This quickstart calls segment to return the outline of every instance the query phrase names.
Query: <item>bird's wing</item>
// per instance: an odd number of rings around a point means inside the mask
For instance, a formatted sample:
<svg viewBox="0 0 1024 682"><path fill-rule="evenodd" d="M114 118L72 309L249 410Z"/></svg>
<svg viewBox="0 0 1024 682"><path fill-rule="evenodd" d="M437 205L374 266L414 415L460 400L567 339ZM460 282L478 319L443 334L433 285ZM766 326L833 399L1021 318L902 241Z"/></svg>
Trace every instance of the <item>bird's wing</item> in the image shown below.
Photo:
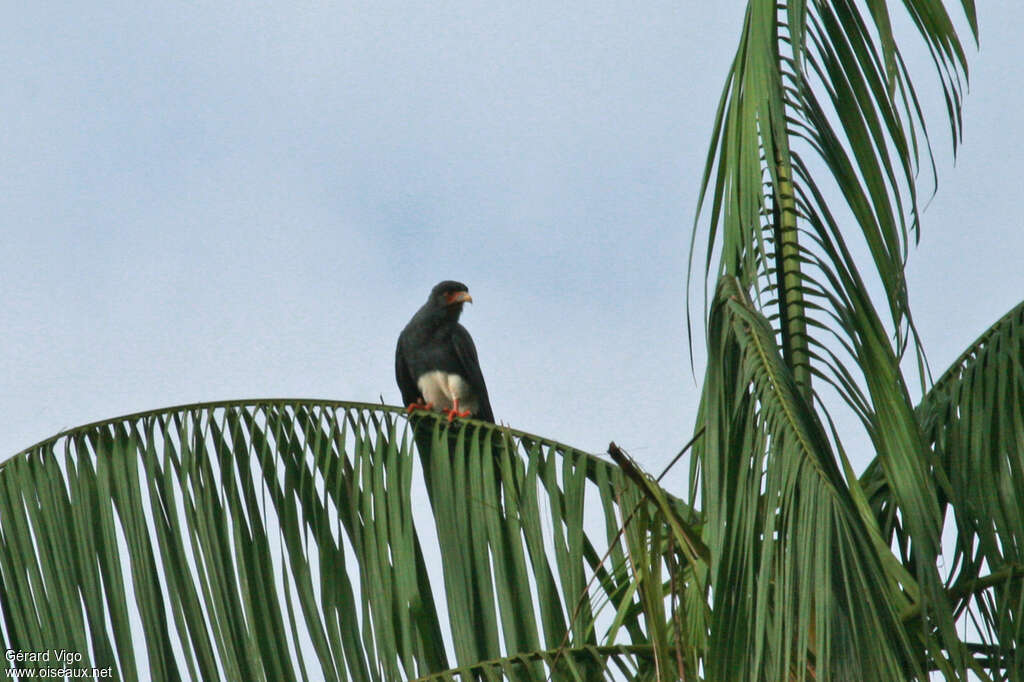
<svg viewBox="0 0 1024 682"><path fill-rule="evenodd" d="M476 394L478 405L478 413L473 417L494 423L493 415L485 383L479 363L474 343L468 331L461 324L455 324L452 333L452 341L456 354L465 373L464 377Z"/></svg>
<svg viewBox="0 0 1024 682"><path fill-rule="evenodd" d="M415 379L411 374L404 357L402 340L400 339L396 348L395 365L396 379L401 392L404 406L416 403L420 396L418 387Z"/></svg>

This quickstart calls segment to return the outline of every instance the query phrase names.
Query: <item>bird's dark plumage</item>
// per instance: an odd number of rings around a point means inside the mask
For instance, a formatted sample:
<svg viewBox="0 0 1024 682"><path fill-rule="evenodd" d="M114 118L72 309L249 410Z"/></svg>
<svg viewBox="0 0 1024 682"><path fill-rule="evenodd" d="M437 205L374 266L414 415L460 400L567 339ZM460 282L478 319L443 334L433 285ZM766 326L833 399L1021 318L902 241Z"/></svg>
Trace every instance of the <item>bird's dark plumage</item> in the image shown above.
<svg viewBox="0 0 1024 682"><path fill-rule="evenodd" d="M472 300L465 285L454 281L443 281L433 288L427 301L415 314L400 334L396 350L396 377L405 406L427 402L444 411L468 410L471 417L490 422L494 420L484 380L473 341L468 331L458 322L464 303Z"/></svg>

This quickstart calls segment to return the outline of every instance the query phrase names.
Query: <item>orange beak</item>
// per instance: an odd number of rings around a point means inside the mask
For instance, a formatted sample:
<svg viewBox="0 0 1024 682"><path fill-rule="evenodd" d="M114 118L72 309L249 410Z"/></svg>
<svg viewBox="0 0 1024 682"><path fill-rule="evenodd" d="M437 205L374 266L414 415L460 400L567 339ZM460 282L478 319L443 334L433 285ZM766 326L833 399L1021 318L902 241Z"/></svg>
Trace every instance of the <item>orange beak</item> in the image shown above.
<svg viewBox="0 0 1024 682"><path fill-rule="evenodd" d="M446 296L448 305L467 302L472 303L472 298L468 292L455 292Z"/></svg>

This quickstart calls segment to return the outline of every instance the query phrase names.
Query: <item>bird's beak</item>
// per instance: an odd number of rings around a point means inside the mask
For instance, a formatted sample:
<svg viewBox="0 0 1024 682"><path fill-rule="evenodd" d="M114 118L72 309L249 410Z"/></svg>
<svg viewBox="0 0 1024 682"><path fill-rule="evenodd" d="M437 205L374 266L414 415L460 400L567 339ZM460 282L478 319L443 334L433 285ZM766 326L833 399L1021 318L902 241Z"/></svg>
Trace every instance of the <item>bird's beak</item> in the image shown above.
<svg viewBox="0 0 1024 682"><path fill-rule="evenodd" d="M472 303L473 299L468 292L456 292L448 296L448 304L450 305L458 303L463 303L467 302Z"/></svg>

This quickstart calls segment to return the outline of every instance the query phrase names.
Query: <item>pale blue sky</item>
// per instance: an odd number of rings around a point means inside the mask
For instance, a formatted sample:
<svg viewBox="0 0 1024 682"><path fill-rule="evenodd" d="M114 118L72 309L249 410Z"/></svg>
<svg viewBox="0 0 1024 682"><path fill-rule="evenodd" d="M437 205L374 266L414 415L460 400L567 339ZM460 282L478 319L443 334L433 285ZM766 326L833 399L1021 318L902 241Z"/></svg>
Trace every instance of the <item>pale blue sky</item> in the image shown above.
<svg viewBox="0 0 1024 682"><path fill-rule="evenodd" d="M0 184L2 222L0 456L5 457L61 429L130 412L195 401L255 397L315 397L398 403L392 358L396 335L436 281L451 278L467 282L475 300L462 319L475 338L498 420L598 452L613 438L652 471L666 463L691 432L699 390L689 369L683 308L687 247L713 113L740 28L743 3L372 3L24 3L0 24ZM911 256L911 299L933 366L939 373L983 329L1024 296L1020 210L1024 65L1017 42L1024 8L981 6L982 51L971 50L972 77L961 160L952 168L942 106L931 85L928 56L912 35L902 42L931 112L941 186L924 215L922 245Z"/></svg>

